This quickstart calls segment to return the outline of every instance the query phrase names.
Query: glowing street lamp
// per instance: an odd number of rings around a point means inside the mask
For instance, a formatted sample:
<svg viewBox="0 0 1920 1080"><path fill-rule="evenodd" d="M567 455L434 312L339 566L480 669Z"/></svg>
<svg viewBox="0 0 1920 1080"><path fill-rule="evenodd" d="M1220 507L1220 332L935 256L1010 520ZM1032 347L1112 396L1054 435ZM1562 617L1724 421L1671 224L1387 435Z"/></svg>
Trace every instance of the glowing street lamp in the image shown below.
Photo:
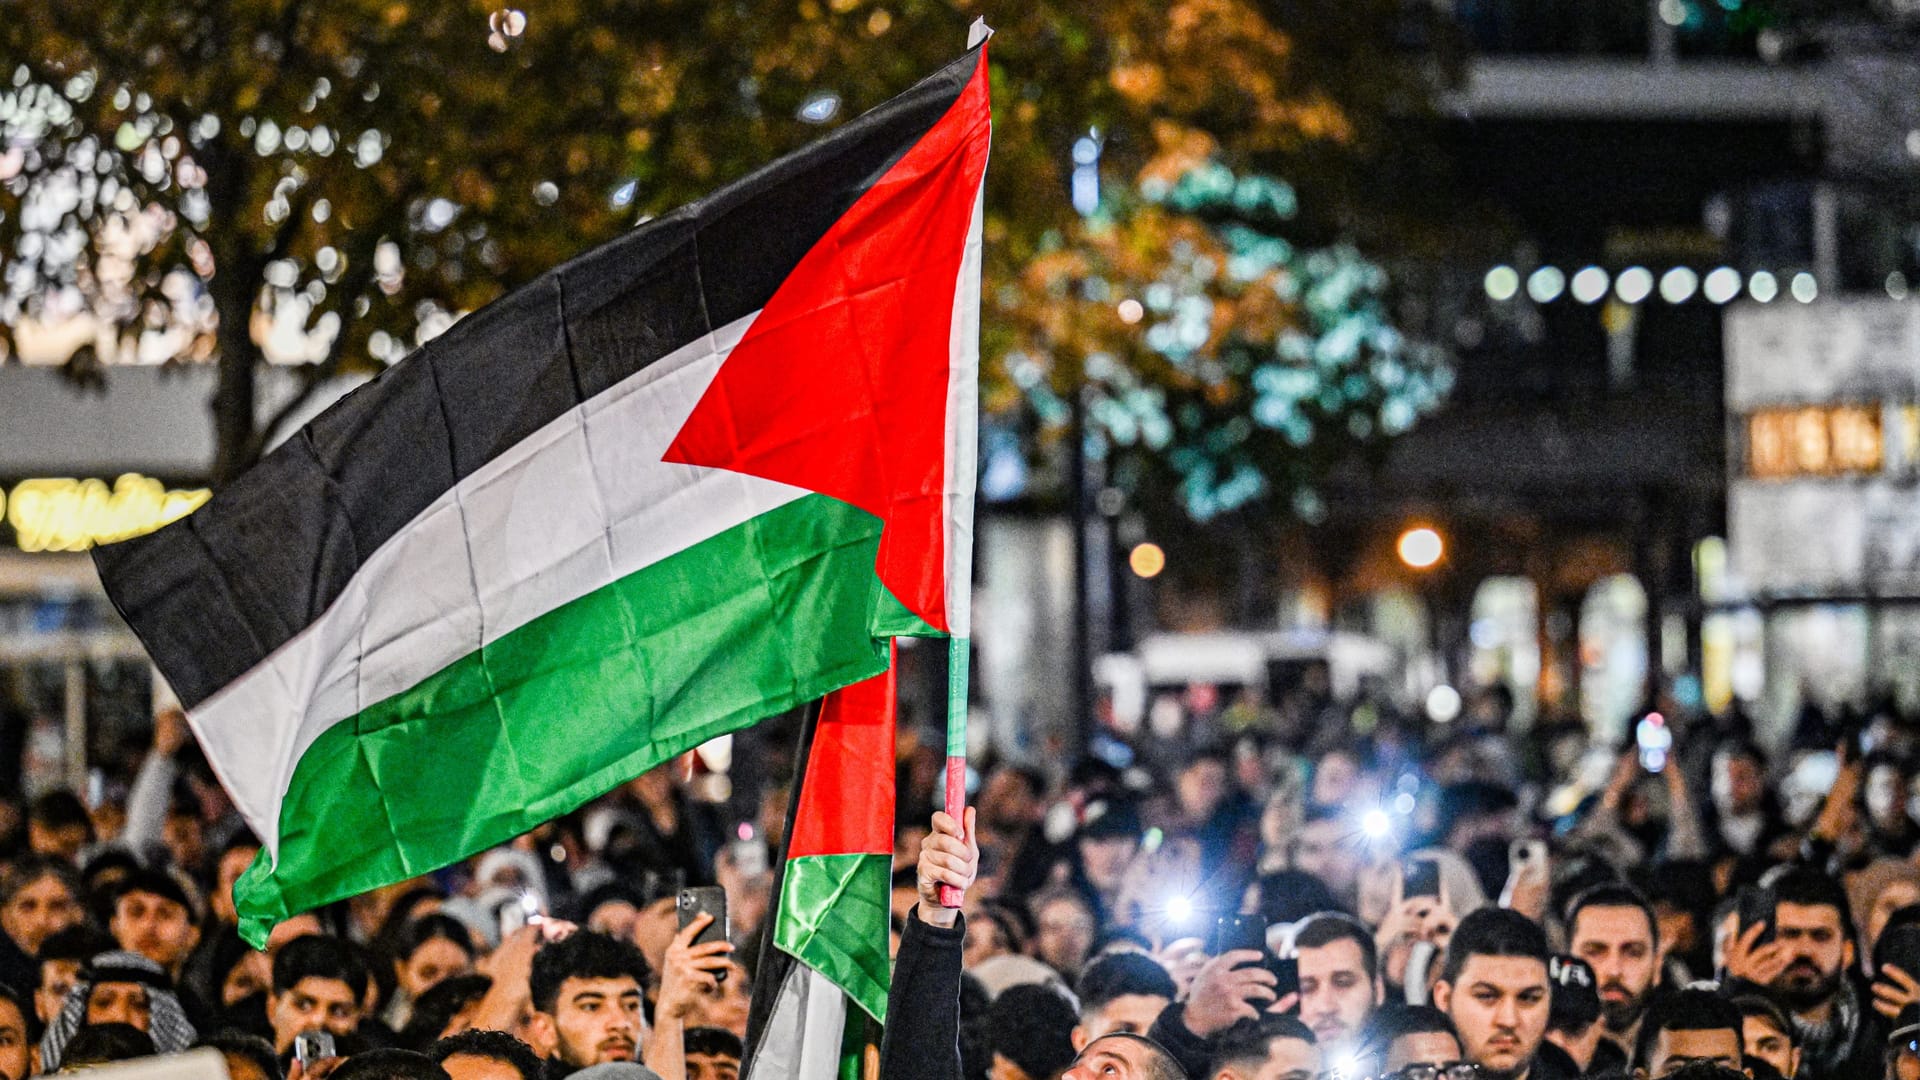
<svg viewBox="0 0 1920 1080"><path fill-rule="evenodd" d="M1429 527L1421 526L1405 530L1398 540L1397 551L1400 558L1410 568L1421 570L1428 569L1436 565L1444 555L1445 547L1443 539L1437 531Z"/></svg>

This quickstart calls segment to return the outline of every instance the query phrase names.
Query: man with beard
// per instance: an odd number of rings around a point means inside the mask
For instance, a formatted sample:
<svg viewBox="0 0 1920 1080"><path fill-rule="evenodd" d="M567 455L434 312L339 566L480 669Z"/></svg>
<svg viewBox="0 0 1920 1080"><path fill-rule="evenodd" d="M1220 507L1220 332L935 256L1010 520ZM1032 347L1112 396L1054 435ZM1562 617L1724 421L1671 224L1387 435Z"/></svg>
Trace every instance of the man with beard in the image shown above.
<svg viewBox="0 0 1920 1080"><path fill-rule="evenodd" d="M1312 1030L1319 1047L1330 1060L1342 1059L1360 1034L1374 1008L1385 999L1377 972L1376 943L1367 928L1352 917L1336 912L1320 912L1299 923L1292 944L1298 964L1299 1018Z"/></svg>
<svg viewBox="0 0 1920 1080"><path fill-rule="evenodd" d="M1549 951L1545 933L1537 924L1513 910L1488 907L1472 912L1461 921L1450 940L1441 977L1434 989L1434 1003L1454 1021L1466 1058L1480 1067L1480 1080L1545 1080L1545 1070L1536 1067L1536 1054L1544 1038L1550 1012Z"/></svg>
<svg viewBox="0 0 1920 1080"><path fill-rule="evenodd" d="M1566 923L1571 953L1592 968L1601 1005L1606 1035L1625 1051L1633 1047L1650 1001L1657 989L1662 962L1655 915L1650 904L1636 890L1622 884L1601 884L1578 895L1569 906Z"/></svg>
<svg viewBox="0 0 1920 1080"><path fill-rule="evenodd" d="M1863 990L1848 974L1855 966L1854 928L1846 895L1840 883L1807 866L1791 865L1767 873L1760 886L1773 903L1773 920L1741 926L1727 950L1726 965L1734 994L1757 990L1785 1009L1802 1043L1801 1080L1836 1080L1871 1075L1877 1070L1886 1028L1877 1013L1867 1005ZM1761 943L1770 926L1774 940Z"/></svg>

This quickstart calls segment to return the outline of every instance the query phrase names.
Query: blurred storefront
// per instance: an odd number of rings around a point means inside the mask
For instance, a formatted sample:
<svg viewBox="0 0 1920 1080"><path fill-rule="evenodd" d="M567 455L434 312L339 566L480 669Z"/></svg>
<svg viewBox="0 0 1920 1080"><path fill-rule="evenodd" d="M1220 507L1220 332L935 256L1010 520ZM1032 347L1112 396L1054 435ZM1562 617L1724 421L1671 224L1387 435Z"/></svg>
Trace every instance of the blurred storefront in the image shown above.
<svg viewBox="0 0 1920 1080"><path fill-rule="evenodd" d="M1758 690L1763 721L1783 726L1802 704L1861 704L1886 691L1913 695L1920 684L1920 306L1900 299L1841 299L1810 305L1748 305L1729 312L1726 324L1729 496L1727 556L1721 573L1711 552L1702 561L1702 584L1716 611L1709 621L1706 680L1709 686Z"/></svg>

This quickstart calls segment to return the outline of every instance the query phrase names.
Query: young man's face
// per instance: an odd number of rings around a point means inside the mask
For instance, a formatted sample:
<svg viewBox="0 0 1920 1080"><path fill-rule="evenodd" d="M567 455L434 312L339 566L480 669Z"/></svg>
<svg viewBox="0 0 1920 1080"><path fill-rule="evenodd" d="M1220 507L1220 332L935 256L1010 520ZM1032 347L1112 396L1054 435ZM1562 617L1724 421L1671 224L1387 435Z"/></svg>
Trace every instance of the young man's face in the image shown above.
<svg viewBox="0 0 1920 1080"><path fill-rule="evenodd" d="M640 985L630 977L615 978L568 978L561 984L552 1015L545 1018L550 1025L553 1056L575 1069L615 1061L636 1061L646 1034Z"/></svg>
<svg viewBox="0 0 1920 1080"><path fill-rule="evenodd" d="M188 910L176 901L149 892L134 890L117 899L109 929L121 948L141 955L172 972L176 971L197 943L199 930L192 924Z"/></svg>
<svg viewBox="0 0 1920 1080"><path fill-rule="evenodd" d="M1347 1043L1355 1039L1378 1001L1377 986L1360 945L1350 939L1340 939L1323 946L1298 949L1300 999L1299 1016L1314 1032L1318 1044L1324 1046Z"/></svg>
<svg viewBox="0 0 1920 1080"><path fill-rule="evenodd" d="M1466 1059L1491 1072L1518 1075L1528 1069L1545 1032L1550 1007L1546 963L1529 957L1471 955L1453 983L1443 981L1435 987L1435 1003L1451 1016L1459 1033Z"/></svg>
<svg viewBox="0 0 1920 1080"><path fill-rule="evenodd" d="M1743 1051L1745 1059L1766 1061L1784 1077L1793 1077L1798 1070L1799 1053L1788 1034L1782 1031L1765 1017L1744 1017L1743 1022Z"/></svg>
<svg viewBox="0 0 1920 1080"><path fill-rule="evenodd" d="M1646 1076L1658 1080L1687 1065L1704 1062L1722 1065L1738 1070L1743 1069L1742 1040L1732 1029L1710 1029L1706 1030L1664 1030L1658 1035L1646 1067Z"/></svg>
<svg viewBox="0 0 1920 1080"><path fill-rule="evenodd" d="M68 993L77 982L82 963L78 960L48 960L39 965L40 982L35 992L34 1001L36 1012L43 1023L49 1023L58 1015Z"/></svg>
<svg viewBox="0 0 1920 1080"><path fill-rule="evenodd" d="M1317 1046L1299 1039L1282 1037L1269 1041L1267 1056L1256 1071L1247 1073L1232 1067L1223 1070L1219 1075L1236 1080L1311 1080L1321 1074L1322 1054Z"/></svg>
<svg viewBox="0 0 1920 1080"><path fill-rule="evenodd" d="M126 1024L148 1032L151 1025L151 1007L147 989L143 984L128 982L101 982L93 985L89 995L85 1022L90 1025L113 1023Z"/></svg>
<svg viewBox="0 0 1920 1080"><path fill-rule="evenodd" d="M78 924L84 917L83 908L60 877L47 874L23 887L0 910L0 926L28 957L37 954L47 938L57 932Z"/></svg>
<svg viewBox="0 0 1920 1080"><path fill-rule="evenodd" d="M1809 1009L1830 999L1838 990L1843 970L1853 961L1853 947L1843 928L1839 911L1833 906L1821 904L1807 905L1782 902L1777 905L1775 915L1776 939L1789 955L1787 967L1773 980L1772 987L1793 1009Z"/></svg>
<svg viewBox="0 0 1920 1080"><path fill-rule="evenodd" d="M28 1039L26 1019L19 1007L9 1000L0 999L0 1080L24 1080L31 1070L31 1045Z"/></svg>
<svg viewBox="0 0 1920 1080"><path fill-rule="evenodd" d="M1422 1032L1398 1037L1389 1044L1382 1067L1383 1072L1393 1073L1412 1065L1447 1066L1463 1061L1464 1053L1459 1042L1453 1035L1443 1032Z"/></svg>
<svg viewBox="0 0 1920 1080"><path fill-rule="evenodd" d="M362 1004L346 980L309 976L301 979L286 991L271 995L269 1014L274 1032L276 1053L284 1054L290 1050L297 1036L306 1031L325 1030L337 1038L354 1034L362 1018Z"/></svg>
<svg viewBox="0 0 1920 1080"><path fill-rule="evenodd" d="M738 1080L739 1072L739 1060L729 1055L687 1054L686 1059L687 1080Z"/></svg>
<svg viewBox="0 0 1920 1080"><path fill-rule="evenodd" d="M1651 924L1645 912L1633 905L1583 908L1570 931L1570 951L1592 967L1606 1023L1615 1032L1625 1032L1642 1017L1658 976L1659 961Z"/></svg>

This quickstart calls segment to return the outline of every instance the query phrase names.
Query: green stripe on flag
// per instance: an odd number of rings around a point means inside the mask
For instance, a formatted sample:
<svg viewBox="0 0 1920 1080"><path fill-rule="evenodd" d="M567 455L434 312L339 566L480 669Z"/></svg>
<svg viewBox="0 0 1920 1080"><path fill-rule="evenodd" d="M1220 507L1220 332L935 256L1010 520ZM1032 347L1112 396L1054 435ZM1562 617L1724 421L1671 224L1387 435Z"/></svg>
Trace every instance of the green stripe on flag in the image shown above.
<svg viewBox="0 0 1920 1080"><path fill-rule="evenodd" d="M807 855L787 861L775 928L776 946L832 980L875 1020L884 1023L890 975L890 899L892 860L891 854Z"/></svg>
<svg viewBox="0 0 1920 1080"><path fill-rule="evenodd" d="M881 522L870 513L812 494L739 525L537 618L422 682L327 729L297 762L281 811L279 861L262 852L235 887L244 937L261 946L272 923L322 904L432 870L518 835L701 743L886 670L889 650L868 628L904 609L879 586L874 569ZM879 871L879 996L862 1004L885 1010L887 857Z"/></svg>

